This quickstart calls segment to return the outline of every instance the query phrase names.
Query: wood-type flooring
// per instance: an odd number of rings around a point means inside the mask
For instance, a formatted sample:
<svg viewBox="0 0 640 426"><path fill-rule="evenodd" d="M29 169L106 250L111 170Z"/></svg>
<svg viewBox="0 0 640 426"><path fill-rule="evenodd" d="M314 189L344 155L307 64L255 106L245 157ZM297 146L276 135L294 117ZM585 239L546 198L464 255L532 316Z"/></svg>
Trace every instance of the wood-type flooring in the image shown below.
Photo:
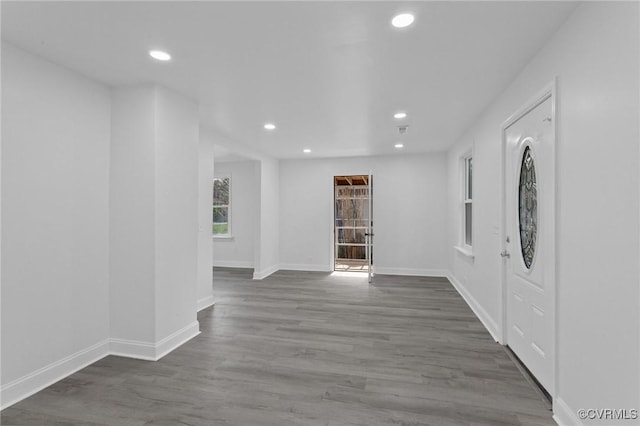
<svg viewBox="0 0 640 426"><path fill-rule="evenodd" d="M152 362L109 356L1 412L2 425L278 425L423 425L446 426L554 425L548 406L499 344L495 342L450 283L444 278L377 276L371 285L363 274L280 271L261 281L251 280L251 270L214 269L215 306L198 313L202 333L157 362Z"/></svg>

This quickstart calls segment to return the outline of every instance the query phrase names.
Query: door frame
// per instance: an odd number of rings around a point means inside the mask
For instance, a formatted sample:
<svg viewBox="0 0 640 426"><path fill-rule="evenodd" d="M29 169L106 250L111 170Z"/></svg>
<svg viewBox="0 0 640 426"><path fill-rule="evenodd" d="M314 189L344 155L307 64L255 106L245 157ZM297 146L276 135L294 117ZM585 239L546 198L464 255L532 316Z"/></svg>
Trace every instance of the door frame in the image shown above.
<svg viewBox="0 0 640 426"><path fill-rule="evenodd" d="M369 213L367 229L367 234L365 239L367 246L366 245L367 255L367 265L368 283L371 284L375 275L375 267L373 261L374 234L373 219L373 175L372 171L369 171L368 178L368 211Z"/></svg>
<svg viewBox="0 0 640 426"><path fill-rule="evenodd" d="M558 292L556 282L556 248L557 240L556 225L558 213L557 208L557 166L556 157L558 136L557 113L557 78L553 78L539 93L524 104L501 125L501 240L500 247L502 251L507 250L506 242L507 228L506 200L507 195L506 180L507 173L506 168L506 133L508 128L545 101L551 98L551 118L552 122L550 160L552 164L548 169L550 175L545 178L553 182L549 186L552 192L549 197L550 208L553 213L545 227L551 240L544 255L545 269L544 278L550 297L549 319L551 323L551 335L549 351L551 355L551 373L552 377L550 389L546 389L555 402L558 378L557 369L558 338L557 331L557 320L558 316L557 307ZM500 345L508 345L506 258L501 258L501 316Z"/></svg>
<svg viewBox="0 0 640 426"><path fill-rule="evenodd" d="M335 205L335 177L340 176L367 176L372 173L370 169L368 172L362 173L354 173L353 171L345 173L332 172L331 177L332 181L331 198L331 204L330 226L332 237L329 246L330 261L329 270L331 272L335 272L335 267L336 255L335 248L336 244L335 237L335 220L336 216Z"/></svg>

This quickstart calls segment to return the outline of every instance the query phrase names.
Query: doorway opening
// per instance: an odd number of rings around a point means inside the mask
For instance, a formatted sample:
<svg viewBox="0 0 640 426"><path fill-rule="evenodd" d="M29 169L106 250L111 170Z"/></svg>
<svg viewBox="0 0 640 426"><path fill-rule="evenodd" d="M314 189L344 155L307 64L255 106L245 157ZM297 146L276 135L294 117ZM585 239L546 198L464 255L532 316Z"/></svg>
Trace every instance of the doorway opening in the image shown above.
<svg viewBox="0 0 640 426"><path fill-rule="evenodd" d="M371 249L368 245L368 236L370 224L370 181L368 175L353 175L349 176L334 176L334 195L335 201L334 206L334 251L335 255L334 270L345 272L367 272L369 268L369 256Z"/></svg>

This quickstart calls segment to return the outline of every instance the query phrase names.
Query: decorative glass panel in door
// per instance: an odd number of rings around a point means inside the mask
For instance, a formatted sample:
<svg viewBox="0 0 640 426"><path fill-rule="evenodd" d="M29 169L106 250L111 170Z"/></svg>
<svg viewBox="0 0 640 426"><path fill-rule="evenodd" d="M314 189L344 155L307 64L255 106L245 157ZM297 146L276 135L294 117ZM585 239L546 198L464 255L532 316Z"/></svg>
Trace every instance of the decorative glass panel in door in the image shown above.
<svg viewBox="0 0 640 426"><path fill-rule="evenodd" d="M519 226L521 251L524 263L527 268L530 269L534 259L536 247L538 218L537 209L537 187L536 172L534 160L531 154L531 149L528 145L524 151L521 164L520 173L518 197L519 201Z"/></svg>

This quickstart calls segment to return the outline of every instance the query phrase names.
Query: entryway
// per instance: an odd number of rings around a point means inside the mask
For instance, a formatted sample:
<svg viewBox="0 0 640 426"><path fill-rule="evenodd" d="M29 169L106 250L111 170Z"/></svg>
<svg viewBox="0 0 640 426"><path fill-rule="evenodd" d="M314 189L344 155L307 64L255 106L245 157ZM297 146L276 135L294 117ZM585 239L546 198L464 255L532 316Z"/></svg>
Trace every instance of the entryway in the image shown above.
<svg viewBox="0 0 640 426"><path fill-rule="evenodd" d="M334 270L346 272L368 272L371 277L373 259L372 204L371 175L343 175L334 177L334 257Z"/></svg>
<svg viewBox="0 0 640 426"><path fill-rule="evenodd" d="M554 88L553 84L533 101L529 103L503 125L504 181L503 249L502 253L504 273L503 292L504 298L503 341L515 354L549 394L554 396L555 358L555 163L554 159L555 147Z"/></svg>

